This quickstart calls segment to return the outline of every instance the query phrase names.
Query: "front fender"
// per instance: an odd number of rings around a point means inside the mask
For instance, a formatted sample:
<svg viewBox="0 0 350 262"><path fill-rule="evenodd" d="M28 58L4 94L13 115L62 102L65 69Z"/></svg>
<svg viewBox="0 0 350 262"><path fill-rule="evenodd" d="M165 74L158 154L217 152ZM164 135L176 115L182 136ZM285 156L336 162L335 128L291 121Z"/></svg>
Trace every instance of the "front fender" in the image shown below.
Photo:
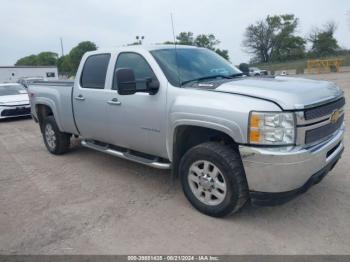
<svg viewBox="0 0 350 262"><path fill-rule="evenodd" d="M183 126L193 126L206 128L211 129L222 132L231 137L235 141L239 143L240 142L244 141L244 136L243 132L237 123L223 118L205 115L187 113L181 112L183 113L172 113L170 116L170 123L173 123L169 126L167 144L167 149L170 160L174 159L173 158L173 147L174 143L175 131L178 127Z"/></svg>

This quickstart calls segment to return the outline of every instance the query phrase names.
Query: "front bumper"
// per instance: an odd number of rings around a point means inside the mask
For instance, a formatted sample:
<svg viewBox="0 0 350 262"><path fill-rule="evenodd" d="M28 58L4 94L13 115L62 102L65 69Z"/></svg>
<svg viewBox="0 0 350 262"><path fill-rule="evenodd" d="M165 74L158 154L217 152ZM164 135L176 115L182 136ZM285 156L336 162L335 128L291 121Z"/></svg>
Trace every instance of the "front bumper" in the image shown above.
<svg viewBox="0 0 350 262"><path fill-rule="evenodd" d="M319 183L333 168L341 157L341 155L344 149L342 149L326 166L316 173L309 178L305 184L301 187L290 191L277 193L258 192L252 191L250 194L251 202L252 206L271 206L280 205L285 203L291 200L301 194L306 192L312 186Z"/></svg>
<svg viewBox="0 0 350 262"><path fill-rule="evenodd" d="M9 106L0 105L0 119L18 117L23 116L27 116L31 115L30 109L30 105L29 104L27 105Z"/></svg>
<svg viewBox="0 0 350 262"><path fill-rule="evenodd" d="M249 189L253 196L255 192L274 193L285 193L299 189L306 185L314 175L320 177L319 173L327 173L335 164L340 157L344 149L343 138L345 129L344 125L329 139L321 143L308 148L298 147L282 147L268 148L260 147L240 146L239 148L243 163L248 183ZM314 184L310 182L309 184Z"/></svg>

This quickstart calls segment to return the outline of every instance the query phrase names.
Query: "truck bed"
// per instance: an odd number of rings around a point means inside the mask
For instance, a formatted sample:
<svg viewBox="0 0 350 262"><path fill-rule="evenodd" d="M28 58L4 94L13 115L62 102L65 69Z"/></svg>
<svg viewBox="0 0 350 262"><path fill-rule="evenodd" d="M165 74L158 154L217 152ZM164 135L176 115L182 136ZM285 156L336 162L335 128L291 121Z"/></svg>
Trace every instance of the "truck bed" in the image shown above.
<svg viewBox="0 0 350 262"><path fill-rule="evenodd" d="M36 117L36 111L33 105L40 105L40 104L49 106L52 110L56 121L61 131L74 134L78 134L74 118L74 112L72 104L72 96L74 81L38 81L34 83L29 85L28 90L31 95L32 114Z"/></svg>

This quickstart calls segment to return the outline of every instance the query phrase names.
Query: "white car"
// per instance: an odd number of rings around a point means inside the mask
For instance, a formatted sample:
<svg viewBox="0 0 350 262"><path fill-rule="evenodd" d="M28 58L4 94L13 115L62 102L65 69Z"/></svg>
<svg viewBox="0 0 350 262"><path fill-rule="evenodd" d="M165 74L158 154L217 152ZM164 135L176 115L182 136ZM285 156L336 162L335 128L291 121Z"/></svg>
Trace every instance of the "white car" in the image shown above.
<svg viewBox="0 0 350 262"><path fill-rule="evenodd" d="M280 74L280 76L287 76L289 74L285 71L282 71Z"/></svg>
<svg viewBox="0 0 350 262"><path fill-rule="evenodd" d="M267 70L262 70L256 67L250 67L249 70L249 75L252 76L259 76L268 75L268 74Z"/></svg>
<svg viewBox="0 0 350 262"><path fill-rule="evenodd" d="M9 83L7 84L0 84L0 119L7 118L17 117L22 116L26 116L30 115L30 106L28 94L26 89L22 85L14 83Z"/></svg>

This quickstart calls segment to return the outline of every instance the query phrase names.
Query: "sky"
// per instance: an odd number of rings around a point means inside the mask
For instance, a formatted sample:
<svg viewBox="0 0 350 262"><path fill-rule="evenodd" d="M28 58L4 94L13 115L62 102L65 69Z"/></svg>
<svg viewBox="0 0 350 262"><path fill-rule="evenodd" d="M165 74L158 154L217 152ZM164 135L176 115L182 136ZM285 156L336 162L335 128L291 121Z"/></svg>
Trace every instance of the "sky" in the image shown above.
<svg viewBox="0 0 350 262"><path fill-rule="evenodd" d="M254 0L245 1L229 0L106 0L0 0L0 65L12 65L21 57L45 51L51 51L61 54L60 39L63 38L64 53L68 53L70 49L82 41L90 40L96 43L99 48L108 48L121 46L134 42L137 35L145 35L145 44L161 43L168 40L173 40L170 14L173 14L175 30L176 34L183 31L190 31L196 34L207 34L212 33L221 41L220 48L229 50L230 60L235 64L249 61L250 55L246 53L242 45L244 31L247 26L269 15L277 15L289 13L295 14L300 20L298 34L304 37L316 26L320 27L329 21L335 21L338 27L335 36L342 47L350 49L350 0Z"/></svg>

